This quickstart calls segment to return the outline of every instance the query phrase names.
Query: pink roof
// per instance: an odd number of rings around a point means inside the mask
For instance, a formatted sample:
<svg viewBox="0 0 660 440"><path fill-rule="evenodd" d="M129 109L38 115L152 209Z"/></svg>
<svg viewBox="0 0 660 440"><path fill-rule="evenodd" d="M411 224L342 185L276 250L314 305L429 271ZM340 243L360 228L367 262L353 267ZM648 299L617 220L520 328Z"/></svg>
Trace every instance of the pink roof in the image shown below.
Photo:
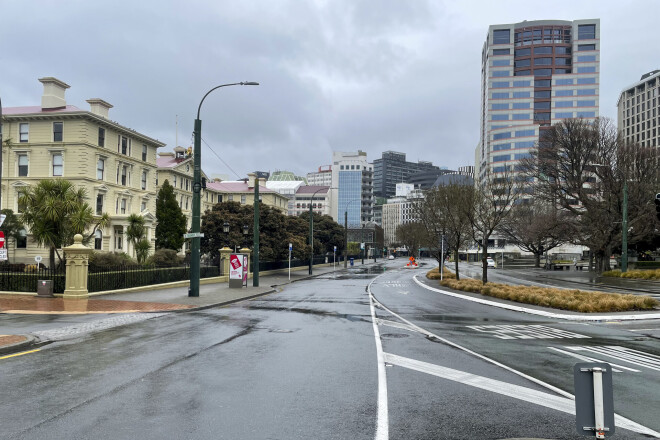
<svg viewBox="0 0 660 440"><path fill-rule="evenodd" d="M208 182L206 187L212 190L223 192L234 192L232 193L241 192L254 192L254 187L249 187L247 183L242 181L224 181L222 182ZM260 185L259 188L260 193L274 193L275 191L268 189L265 185Z"/></svg>
<svg viewBox="0 0 660 440"><path fill-rule="evenodd" d="M161 157L157 157L157 166L160 168L170 168L174 167L187 159L188 158L177 158L173 156L165 156Z"/></svg>
<svg viewBox="0 0 660 440"><path fill-rule="evenodd" d="M330 187L326 186L310 185L302 185L297 189L296 194L313 194L317 192L318 190L318 194L327 194L330 188Z"/></svg>
<svg viewBox="0 0 660 440"><path fill-rule="evenodd" d="M35 114L44 113L56 113L75 112L84 111L79 108L71 105L67 105L67 106L63 108L44 110L39 106L10 107L4 108L2 109L3 115Z"/></svg>

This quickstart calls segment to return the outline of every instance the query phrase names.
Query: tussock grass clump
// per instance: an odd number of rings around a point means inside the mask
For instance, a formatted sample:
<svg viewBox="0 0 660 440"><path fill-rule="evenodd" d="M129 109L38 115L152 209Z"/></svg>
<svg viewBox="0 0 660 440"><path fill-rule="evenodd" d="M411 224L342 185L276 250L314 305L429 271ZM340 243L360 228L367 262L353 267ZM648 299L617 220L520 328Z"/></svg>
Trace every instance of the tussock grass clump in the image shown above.
<svg viewBox="0 0 660 440"><path fill-rule="evenodd" d="M440 275L439 268L435 268L426 273L426 277L429 279L436 280L440 280ZM456 279L456 274L450 271L446 268L444 268L443 277L443 279Z"/></svg>
<svg viewBox="0 0 660 440"><path fill-rule="evenodd" d="M623 278L637 279L650 280L660 280L660 269L650 270L630 270L624 273L619 269L603 272L603 276Z"/></svg>
<svg viewBox="0 0 660 440"><path fill-rule="evenodd" d="M440 285L456 290L478 293L488 296L528 304L587 313L617 312L635 310L650 310L660 305L658 301L650 297L627 294L614 294L599 292L536 287L532 286L518 286L495 283L489 283L483 284L480 280L468 279L458 281L454 280L441 280Z"/></svg>

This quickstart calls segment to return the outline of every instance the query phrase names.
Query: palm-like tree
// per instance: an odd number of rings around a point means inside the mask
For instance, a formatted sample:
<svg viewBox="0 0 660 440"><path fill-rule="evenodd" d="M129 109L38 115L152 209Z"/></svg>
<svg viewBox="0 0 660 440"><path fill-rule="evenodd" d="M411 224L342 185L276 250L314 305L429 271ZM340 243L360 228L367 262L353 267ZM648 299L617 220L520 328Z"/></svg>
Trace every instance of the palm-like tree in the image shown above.
<svg viewBox="0 0 660 440"><path fill-rule="evenodd" d="M150 247L150 243L146 238L146 229L144 225L144 219L141 215L135 214L130 214L127 220L129 224L126 231L127 239L131 241L133 244L137 259L139 263L143 263L147 259Z"/></svg>
<svg viewBox="0 0 660 440"><path fill-rule="evenodd" d="M84 238L83 242L87 243L93 237L96 230L107 225L109 218L105 213L101 216L95 216L92 209L86 201L87 195L85 188L76 189L70 181L58 179L56 180L42 180L38 184L23 191L18 200L23 209L21 220L24 225L28 226L35 242L42 246L49 248L50 268L55 267L55 254L61 262L63 260L58 250L73 243L73 236L80 233ZM84 233L91 229L90 234Z"/></svg>

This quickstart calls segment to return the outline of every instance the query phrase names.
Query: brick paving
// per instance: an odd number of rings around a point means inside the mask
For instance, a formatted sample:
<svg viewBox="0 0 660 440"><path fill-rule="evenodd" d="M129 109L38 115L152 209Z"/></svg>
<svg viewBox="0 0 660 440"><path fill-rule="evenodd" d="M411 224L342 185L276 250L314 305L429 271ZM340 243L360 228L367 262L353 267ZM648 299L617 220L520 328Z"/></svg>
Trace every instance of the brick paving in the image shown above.
<svg viewBox="0 0 660 440"><path fill-rule="evenodd" d="M181 310L193 308L193 305L154 302L95 299L40 298L35 296L24 296L0 295L0 313L29 314L61 314L118 313L152 312Z"/></svg>
<svg viewBox="0 0 660 440"><path fill-rule="evenodd" d="M11 345L17 343L22 342L27 340L27 337L22 335L0 335L0 346Z"/></svg>

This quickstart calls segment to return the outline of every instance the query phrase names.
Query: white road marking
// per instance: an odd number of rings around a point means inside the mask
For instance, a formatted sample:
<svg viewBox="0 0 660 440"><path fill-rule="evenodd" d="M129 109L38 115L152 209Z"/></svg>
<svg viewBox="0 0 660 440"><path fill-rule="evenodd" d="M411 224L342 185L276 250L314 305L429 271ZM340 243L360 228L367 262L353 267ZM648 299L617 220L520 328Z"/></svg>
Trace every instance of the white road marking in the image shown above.
<svg viewBox="0 0 660 440"><path fill-rule="evenodd" d="M553 328L542 325L480 325L478 326L467 326L467 327L480 332L488 333L497 338L502 339L555 339L586 338L590 338L589 336Z"/></svg>
<svg viewBox="0 0 660 440"><path fill-rule="evenodd" d="M623 361L635 365L657 371L660 371L660 356L654 355L640 351L619 346L565 346L565 348L575 351L584 351L591 352Z"/></svg>
<svg viewBox="0 0 660 440"><path fill-rule="evenodd" d="M388 326L406 330L413 332L418 332L418 330L408 325L401 323L393 321L376 318L376 322L380 325Z"/></svg>
<svg viewBox="0 0 660 440"><path fill-rule="evenodd" d="M377 415L376 430L374 440L389 440L389 434L388 407L386 370L381 340L374 308L374 299L370 291L370 287L374 280L368 285L368 291L370 295L370 308L372 320L372 324L375 338L377 358L378 384L378 398Z"/></svg>
<svg viewBox="0 0 660 440"><path fill-rule="evenodd" d="M572 357L585 362L596 362L605 363L606 361L600 359L584 356L576 353L570 352L554 347L548 347L549 349ZM609 364L612 365L612 370L615 372L622 372L622 370L627 370L633 372L641 372L638 370L613 363L610 362Z"/></svg>
<svg viewBox="0 0 660 440"><path fill-rule="evenodd" d="M575 414L575 403L573 399L554 395L513 384L461 371L387 353L384 353L385 359L390 364L429 374L477 388L503 395L570 414ZM659 433L615 413L615 423L617 427L644 434L660 437Z"/></svg>
<svg viewBox="0 0 660 440"><path fill-rule="evenodd" d="M465 295L435 288L427 285L418 280L415 275L413 279L418 285L425 289L440 293L445 295L499 308L520 312L556 319L562 319L574 321L602 321L613 320L622 321L660 319L660 313L645 313L621 315L605 315L579 314L573 315L556 313L519 306L512 305Z"/></svg>

